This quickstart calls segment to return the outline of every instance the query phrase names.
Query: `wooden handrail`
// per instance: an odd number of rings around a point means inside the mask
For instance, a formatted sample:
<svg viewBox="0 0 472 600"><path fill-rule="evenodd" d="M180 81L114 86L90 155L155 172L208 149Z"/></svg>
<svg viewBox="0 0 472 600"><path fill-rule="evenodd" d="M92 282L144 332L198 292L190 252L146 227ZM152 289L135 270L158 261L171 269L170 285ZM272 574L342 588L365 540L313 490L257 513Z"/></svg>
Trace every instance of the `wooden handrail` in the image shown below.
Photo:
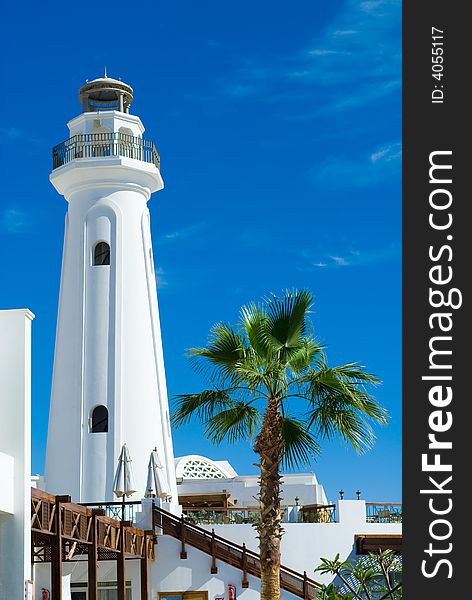
<svg viewBox="0 0 472 600"><path fill-rule="evenodd" d="M215 534L213 530L209 531L154 505L153 510L153 524L155 528L161 528L165 535L170 535L181 541L183 545L190 545L204 552L212 557L212 567L216 568L214 557L240 569L243 573L243 587L247 587L247 572L259 578L261 574L259 554L246 548L245 544L241 545ZM280 571L280 582L282 588L306 600L317 597L317 591L322 586L318 582L307 577L306 573L302 574L281 564Z"/></svg>

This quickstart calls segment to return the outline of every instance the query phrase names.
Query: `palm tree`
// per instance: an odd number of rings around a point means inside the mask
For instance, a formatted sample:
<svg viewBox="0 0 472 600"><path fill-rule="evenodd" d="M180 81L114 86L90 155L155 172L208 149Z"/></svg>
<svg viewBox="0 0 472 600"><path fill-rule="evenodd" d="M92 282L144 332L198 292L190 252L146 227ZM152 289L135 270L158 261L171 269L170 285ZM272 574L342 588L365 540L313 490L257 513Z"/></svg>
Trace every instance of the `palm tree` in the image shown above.
<svg viewBox="0 0 472 600"><path fill-rule="evenodd" d="M211 330L207 346L188 350L198 370L202 370L209 379L210 388L195 394L177 395L173 423L178 426L188 423L194 415L203 423L208 437L216 445L225 440L231 443L246 439L252 440L254 452L259 456L260 482L260 517L255 526L258 532L261 564L261 600L280 600L280 542L282 537L280 491L282 465L289 468L308 463L320 450L319 441L337 435L360 452L372 446L375 438L370 422L387 423L387 413L366 390L367 385L380 382L355 362L335 367L328 367L324 350L313 336L309 315L314 298L309 291L286 291L281 298L274 295L258 304L251 304L241 309L241 322L235 327L219 322Z"/></svg>

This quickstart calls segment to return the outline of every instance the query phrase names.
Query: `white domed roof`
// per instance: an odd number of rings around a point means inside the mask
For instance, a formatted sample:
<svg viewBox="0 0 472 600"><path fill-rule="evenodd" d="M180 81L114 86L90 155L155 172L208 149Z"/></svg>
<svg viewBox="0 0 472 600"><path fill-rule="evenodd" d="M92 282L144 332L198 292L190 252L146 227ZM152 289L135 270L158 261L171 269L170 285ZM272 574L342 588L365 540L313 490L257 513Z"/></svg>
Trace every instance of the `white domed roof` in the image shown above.
<svg viewBox="0 0 472 600"><path fill-rule="evenodd" d="M212 461L211 459L198 455L188 455L175 459L176 477L184 479L221 479L232 478L238 475L227 461Z"/></svg>

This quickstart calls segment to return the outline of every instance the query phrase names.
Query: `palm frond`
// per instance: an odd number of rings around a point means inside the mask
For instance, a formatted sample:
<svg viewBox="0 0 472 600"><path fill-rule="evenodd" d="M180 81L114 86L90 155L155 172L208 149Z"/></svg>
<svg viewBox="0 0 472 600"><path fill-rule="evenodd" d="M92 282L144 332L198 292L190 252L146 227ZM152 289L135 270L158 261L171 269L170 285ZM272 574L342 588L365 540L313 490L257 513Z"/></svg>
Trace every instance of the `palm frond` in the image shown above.
<svg viewBox="0 0 472 600"><path fill-rule="evenodd" d="M261 415L259 410L254 406L249 403L239 401L215 414L206 421L206 435L214 444L219 444L224 440L230 443L234 443L241 440L251 440L257 433L261 424Z"/></svg>
<svg viewBox="0 0 472 600"><path fill-rule="evenodd" d="M313 296L308 290L292 291L287 290L284 295L280 298L274 295L267 300L267 315L269 330L273 345L277 349L299 347L301 340L307 331L307 318L308 312L313 302Z"/></svg>
<svg viewBox="0 0 472 600"><path fill-rule="evenodd" d="M187 351L188 356L192 358L192 363L197 372L208 369L208 363L217 369L225 377L230 376L233 372L238 362L244 357L245 349L245 343L241 336L230 325L223 323L218 323L211 328L208 341L206 346L198 348L192 348Z"/></svg>
<svg viewBox="0 0 472 600"><path fill-rule="evenodd" d="M338 395L333 395L319 401L315 408L308 413L308 427L315 429L319 436L330 440L336 436L340 436L346 443L352 445L357 452L362 453L372 447L375 441L375 435L371 426L361 411L351 408L349 402L350 398L344 398Z"/></svg>
<svg viewBox="0 0 472 600"><path fill-rule="evenodd" d="M265 309L262 305L252 303L242 307L240 312L241 322L249 342L249 344L254 353L260 357L267 360L272 358L272 351L271 342L268 330L268 321Z"/></svg>
<svg viewBox="0 0 472 600"><path fill-rule="evenodd" d="M287 360L287 365L291 372L296 375L310 368L310 367L319 353L322 352L322 347L312 338L306 337L301 340L300 346L295 349L290 353L288 353Z"/></svg>
<svg viewBox="0 0 472 600"><path fill-rule="evenodd" d="M296 382L300 391L306 389L312 405L316 405L319 401L329 397L333 399L338 398L339 402L359 411L379 424L386 424L388 420L388 413L367 390L367 385L374 385L380 382L378 378L364 370L364 368L354 363L330 368L324 365L320 370L310 369Z"/></svg>
<svg viewBox="0 0 472 600"><path fill-rule="evenodd" d="M309 427L314 427L322 437L331 438L338 435L347 443L351 444L358 452L362 452L372 447L375 441L375 436L370 423L384 424L388 423L388 413L367 390L367 385L374 385L379 382L378 378L365 371L363 367L353 363L330 368L324 362L319 370L311 369L299 379L298 388L305 389L312 407L307 414Z"/></svg>
<svg viewBox="0 0 472 600"><path fill-rule="evenodd" d="M315 438L304 422L284 415L281 419L281 429L283 445L283 464L290 469L300 466L309 465L312 458L320 453L320 448Z"/></svg>
<svg viewBox="0 0 472 600"><path fill-rule="evenodd" d="M205 390L196 394L186 394L175 396L175 407L171 419L174 426L178 427L188 423L194 416L204 422L210 418L216 413L232 405L234 402L226 390Z"/></svg>

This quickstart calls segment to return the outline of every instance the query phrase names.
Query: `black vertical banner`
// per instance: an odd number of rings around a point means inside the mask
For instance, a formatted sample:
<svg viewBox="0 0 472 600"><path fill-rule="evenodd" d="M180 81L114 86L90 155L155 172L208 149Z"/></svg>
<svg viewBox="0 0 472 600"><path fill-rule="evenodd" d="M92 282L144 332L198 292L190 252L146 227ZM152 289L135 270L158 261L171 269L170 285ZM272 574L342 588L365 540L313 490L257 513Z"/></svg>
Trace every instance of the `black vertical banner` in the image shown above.
<svg viewBox="0 0 472 600"><path fill-rule="evenodd" d="M471 404L472 400L472 332L469 285L471 277L472 154L468 142L472 131L470 114L471 64L469 5L463 2L405 0L403 6L403 345L404 534L404 597L408 600L458 598L472 598L470 582L472 567L468 542L472 539L472 495L470 491L472 444Z"/></svg>

